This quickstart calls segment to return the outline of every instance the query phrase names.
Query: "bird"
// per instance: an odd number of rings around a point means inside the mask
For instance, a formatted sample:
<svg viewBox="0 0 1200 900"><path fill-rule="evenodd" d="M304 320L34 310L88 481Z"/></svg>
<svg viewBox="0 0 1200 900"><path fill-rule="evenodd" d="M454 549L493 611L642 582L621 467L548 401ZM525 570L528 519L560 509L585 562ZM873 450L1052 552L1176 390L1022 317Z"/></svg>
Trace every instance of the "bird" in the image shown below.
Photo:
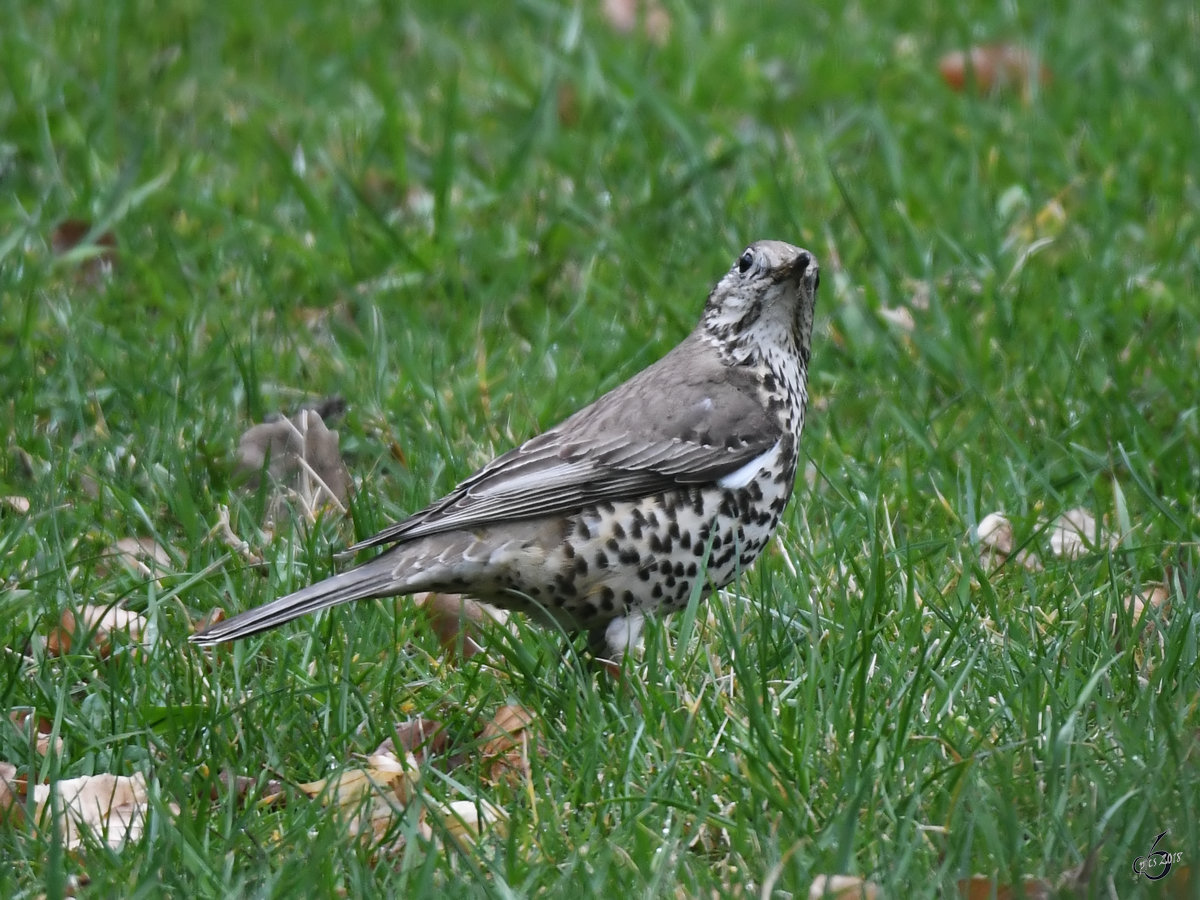
<svg viewBox="0 0 1200 900"><path fill-rule="evenodd" d="M586 631L589 654L612 664L639 644L646 619L686 607L695 587L704 598L733 582L755 562L774 533L793 491L808 400L808 373L819 265L811 252L781 241L764 240L749 244L711 290L694 331L661 358L565 420L494 459L429 506L346 549L345 556L380 547L387 549L361 564L192 634L191 642L207 647L257 634L308 614L353 601L429 592L462 594L502 609L526 613L536 621L574 636Z"/></svg>

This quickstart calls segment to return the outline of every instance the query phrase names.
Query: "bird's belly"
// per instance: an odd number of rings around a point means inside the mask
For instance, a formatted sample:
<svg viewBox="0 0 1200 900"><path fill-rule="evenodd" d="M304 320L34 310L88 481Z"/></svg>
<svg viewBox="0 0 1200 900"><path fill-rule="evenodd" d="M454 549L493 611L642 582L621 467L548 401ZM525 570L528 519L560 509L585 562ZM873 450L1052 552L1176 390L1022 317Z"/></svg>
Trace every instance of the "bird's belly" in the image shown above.
<svg viewBox="0 0 1200 900"><path fill-rule="evenodd" d="M476 594L495 605L528 613L571 630L591 629L630 613L670 612L686 605L697 582L706 592L727 585L753 564L771 536L791 492L791 479L763 476L736 490L697 485L628 502L600 504L565 519L561 541L544 543L545 534L518 535L494 547L489 568L498 575L490 589ZM529 522L526 528L535 529L539 523Z"/></svg>

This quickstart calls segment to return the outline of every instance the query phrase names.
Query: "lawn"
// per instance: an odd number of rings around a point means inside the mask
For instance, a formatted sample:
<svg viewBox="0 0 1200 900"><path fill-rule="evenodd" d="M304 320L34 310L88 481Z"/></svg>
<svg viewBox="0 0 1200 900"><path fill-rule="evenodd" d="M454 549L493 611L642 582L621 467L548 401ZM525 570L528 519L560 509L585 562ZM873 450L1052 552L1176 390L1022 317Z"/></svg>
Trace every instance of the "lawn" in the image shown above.
<svg viewBox="0 0 1200 900"><path fill-rule="evenodd" d="M0 778L15 794L0 825L0 896L746 896L808 897L827 875L865 878L885 896L952 897L1057 890L1087 896L1190 895L1200 854L1200 413L1200 84L1200 17L1191 3L919 4L646 4L628 29L610 3L310 2L8 0L0 30L0 685ZM810 248L823 265L800 480L772 549L723 597L652 627L618 685L523 620L480 630L484 653L461 659L407 600L358 604L210 653L186 641L209 610L241 611L333 571L335 552L437 497L491 457L559 420L663 354L692 328L711 285L754 238L779 238ZM354 487L345 509L283 501L237 472L238 439L254 423L323 405ZM370 829L307 783L350 776L384 740L420 721L444 725L438 749L418 748L408 799ZM145 778L135 834L68 831L56 783L104 774ZM967 71L956 89L938 68L944 53L1002 43L1031 52ZM1155 882L1134 871L1161 833L1173 869ZM488 814L475 841L455 836L450 804ZM500 710L520 708L519 741L488 747ZM98 635L83 623L89 605L137 616ZM151 569L130 558L130 538L159 554ZM1082 537L1061 518L1091 514Z"/></svg>

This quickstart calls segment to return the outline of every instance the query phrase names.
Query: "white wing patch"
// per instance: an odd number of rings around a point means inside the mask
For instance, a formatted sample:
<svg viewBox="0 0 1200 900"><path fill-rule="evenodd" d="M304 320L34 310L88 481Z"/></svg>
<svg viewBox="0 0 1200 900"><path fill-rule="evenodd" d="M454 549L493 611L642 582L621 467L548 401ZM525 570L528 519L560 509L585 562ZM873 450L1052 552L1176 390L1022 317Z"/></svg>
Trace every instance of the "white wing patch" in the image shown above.
<svg viewBox="0 0 1200 900"><path fill-rule="evenodd" d="M717 485L724 489L738 489L745 488L767 468L781 451L782 437L770 448L732 472L725 475L717 481Z"/></svg>

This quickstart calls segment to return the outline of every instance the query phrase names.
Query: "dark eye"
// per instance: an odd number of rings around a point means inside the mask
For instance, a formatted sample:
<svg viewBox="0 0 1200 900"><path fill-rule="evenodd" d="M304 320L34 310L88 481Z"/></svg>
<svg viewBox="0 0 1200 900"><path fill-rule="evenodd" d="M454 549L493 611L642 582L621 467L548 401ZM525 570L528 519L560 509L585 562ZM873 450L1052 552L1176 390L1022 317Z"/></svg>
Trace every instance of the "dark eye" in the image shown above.
<svg viewBox="0 0 1200 900"><path fill-rule="evenodd" d="M737 266L740 273L745 274L752 266L754 262L754 256L752 251L747 249L738 260Z"/></svg>

